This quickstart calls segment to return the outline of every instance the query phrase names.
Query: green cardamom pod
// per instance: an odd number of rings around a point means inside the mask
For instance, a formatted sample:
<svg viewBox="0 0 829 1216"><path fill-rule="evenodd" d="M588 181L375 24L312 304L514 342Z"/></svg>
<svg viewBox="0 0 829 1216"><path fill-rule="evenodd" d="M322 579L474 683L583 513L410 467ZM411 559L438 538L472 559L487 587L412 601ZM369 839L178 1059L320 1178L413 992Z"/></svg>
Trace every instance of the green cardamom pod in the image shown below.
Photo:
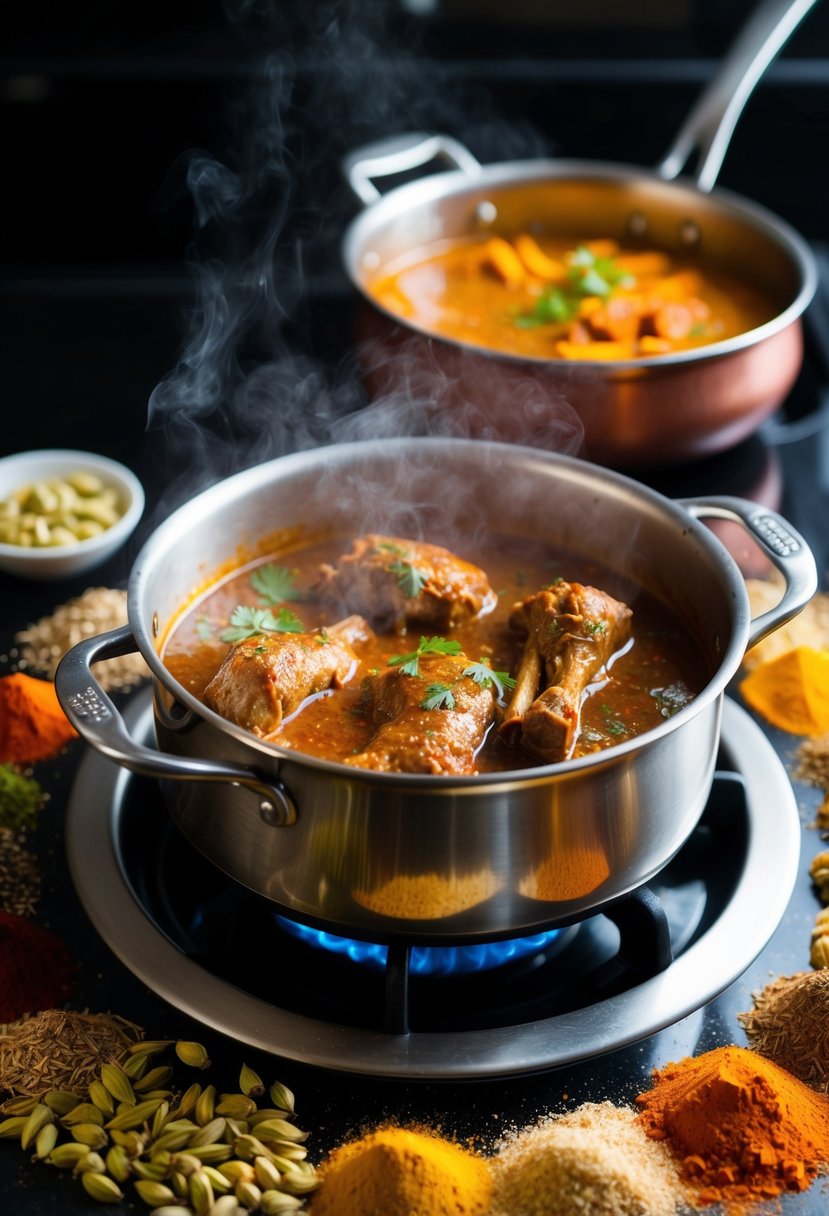
<svg viewBox="0 0 829 1216"><path fill-rule="evenodd" d="M188 1154L197 1157L201 1163L219 1164L228 1160L234 1155L232 1146L225 1144L211 1144L203 1146L188 1147Z"/></svg>
<svg viewBox="0 0 829 1216"><path fill-rule="evenodd" d="M104 1121L104 1113L98 1106L92 1103L80 1102L62 1116L61 1121L65 1127L69 1128L80 1123L92 1123L102 1126Z"/></svg>
<svg viewBox="0 0 829 1216"><path fill-rule="evenodd" d="M115 1114L115 1106L113 1098L101 1080L93 1080L88 1087L88 1095L92 1104L104 1115L110 1117Z"/></svg>
<svg viewBox="0 0 829 1216"><path fill-rule="evenodd" d="M122 1068L112 1063L106 1063L102 1066L100 1078L103 1084L116 1101L132 1105L136 1103L135 1094L130 1080Z"/></svg>
<svg viewBox="0 0 829 1216"><path fill-rule="evenodd" d="M209 1067L211 1062L204 1046L197 1042L187 1041L177 1041L175 1050L178 1057L186 1066L199 1069L205 1069Z"/></svg>
<svg viewBox="0 0 829 1216"><path fill-rule="evenodd" d="M216 1095L216 1090L214 1085L208 1085L199 1096L196 1103L194 1114L197 1123L202 1126L214 1118Z"/></svg>
<svg viewBox="0 0 829 1216"><path fill-rule="evenodd" d="M15 1115L0 1121L0 1139L19 1139L30 1115Z"/></svg>
<svg viewBox="0 0 829 1216"><path fill-rule="evenodd" d="M135 1182L135 1189L139 1196L149 1207L157 1208L165 1204L175 1203L176 1196L171 1188L163 1183L149 1180L141 1179Z"/></svg>
<svg viewBox="0 0 829 1216"><path fill-rule="evenodd" d="M208 1164L203 1164L201 1168L210 1181L216 1196L220 1196L229 1193L233 1190L233 1185L228 1178L223 1175L218 1168Z"/></svg>
<svg viewBox="0 0 829 1216"><path fill-rule="evenodd" d="M54 1122L54 1113L44 1104L38 1103L26 1118L20 1132L20 1144L24 1150L29 1148L34 1142L42 1127L49 1123Z"/></svg>
<svg viewBox="0 0 829 1216"><path fill-rule="evenodd" d="M145 1053L149 1055L158 1054L174 1044L172 1040L156 1041L141 1040L133 1044L129 1047L129 1054L133 1055Z"/></svg>
<svg viewBox="0 0 829 1216"><path fill-rule="evenodd" d="M202 1092L202 1086L198 1083L194 1083L182 1094L175 1112L177 1116L186 1116L194 1113L198 1099Z"/></svg>
<svg viewBox="0 0 829 1216"><path fill-rule="evenodd" d="M151 1090L163 1087L172 1075L172 1067L164 1065L155 1067L134 1082L133 1089L139 1093L145 1093Z"/></svg>
<svg viewBox="0 0 829 1216"><path fill-rule="evenodd" d="M124 1073L130 1080L134 1081L143 1077L149 1065L151 1058L150 1052L141 1052L128 1057L123 1066Z"/></svg>
<svg viewBox="0 0 829 1216"><path fill-rule="evenodd" d="M150 1134L152 1138L158 1137L164 1128L170 1116L170 1106L167 1100L162 1099L159 1104L153 1116L150 1128Z"/></svg>
<svg viewBox="0 0 829 1216"><path fill-rule="evenodd" d="M183 1173L174 1169L169 1175L167 1180L177 1199L180 1200L186 1200L189 1196L189 1189L187 1176Z"/></svg>
<svg viewBox="0 0 829 1216"><path fill-rule="evenodd" d="M48 1163L58 1168L74 1168L87 1156L91 1155L88 1146L75 1142L66 1142L53 1148L48 1159Z"/></svg>
<svg viewBox="0 0 829 1216"><path fill-rule="evenodd" d="M27 1095L20 1095L8 1099L0 1105L0 1110L4 1115L13 1116L28 1116L37 1104L37 1098ZM48 1093L44 1098L44 1104L49 1105L50 1109L54 1109L48 1099Z"/></svg>
<svg viewBox="0 0 829 1216"><path fill-rule="evenodd" d="M106 1147L109 1142L109 1138L101 1126L91 1123L79 1123L70 1129L72 1137L76 1142L87 1145L91 1149L96 1150Z"/></svg>
<svg viewBox="0 0 829 1216"><path fill-rule="evenodd" d="M106 1173L106 1165L104 1160L98 1152L91 1151L78 1161L74 1168L75 1175L79 1176L84 1173L89 1172Z"/></svg>
<svg viewBox="0 0 829 1216"><path fill-rule="evenodd" d="M240 1160L230 1160L217 1167L219 1172L233 1185L242 1178L251 1182L255 1180L254 1168L249 1162Z"/></svg>
<svg viewBox="0 0 829 1216"><path fill-rule="evenodd" d="M261 1077L251 1068L245 1064L242 1067L240 1075L240 1088L245 1095L251 1097L255 1097L264 1093L265 1087Z"/></svg>
<svg viewBox="0 0 829 1216"><path fill-rule="evenodd" d="M255 1129L257 1136L263 1140L275 1140L286 1141L290 1143L300 1143L308 1139L309 1134L297 1128L294 1124L282 1119L271 1119L258 1122Z"/></svg>
<svg viewBox="0 0 829 1216"><path fill-rule="evenodd" d="M197 1216L206 1216L214 1204L215 1198L212 1185L209 1178L202 1169L193 1172L189 1179L189 1194L190 1202Z"/></svg>
<svg viewBox="0 0 829 1216"><path fill-rule="evenodd" d="M132 1172L138 1179L158 1182L165 1181L168 1173L168 1168L166 1165L135 1159L132 1163Z"/></svg>
<svg viewBox="0 0 829 1216"><path fill-rule="evenodd" d="M270 1086L269 1095L274 1106L292 1114L295 1109L295 1096L291 1090L286 1086L278 1082L276 1082Z"/></svg>
<svg viewBox="0 0 829 1216"><path fill-rule="evenodd" d="M114 1129L110 1133L111 1138L115 1144L124 1148L128 1157L133 1158L140 1156L146 1147L147 1141L147 1137L133 1130L125 1131Z"/></svg>
<svg viewBox="0 0 829 1216"><path fill-rule="evenodd" d="M239 1120L247 1120L257 1109L255 1101L244 1094L224 1094L215 1108L215 1114L230 1117Z"/></svg>
<svg viewBox="0 0 829 1216"><path fill-rule="evenodd" d="M154 1115L161 1104L161 1099L151 1099L139 1103L120 1112L107 1122L104 1126L109 1130L132 1130L140 1126Z"/></svg>
<svg viewBox="0 0 829 1216"><path fill-rule="evenodd" d="M79 1104L83 1099L76 1094L68 1091L56 1090L51 1090L44 1095L43 1102L60 1117L65 1115Z"/></svg>
<svg viewBox="0 0 829 1216"><path fill-rule="evenodd" d="M58 1136L58 1128L56 1124L50 1123L41 1128L35 1139L35 1156L41 1160L45 1160L57 1144Z"/></svg>
<svg viewBox="0 0 829 1216"><path fill-rule="evenodd" d="M199 1128L189 1139L188 1146L191 1149L195 1147L217 1143L221 1140L227 1125L225 1117L217 1117Z"/></svg>
<svg viewBox="0 0 829 1216"><path fill-rule="evenodd" d="M186 1152L178 1152L173 1155L171 1164L175 1169L187 1176L197 1169L201 1168L202 1163L199 1158Z"/></svg>
<svg viewBox="0 0 829 1216"><path fill-rule="evenodd" d="M119 1183L127 1180L131 1173L131 1167L130 1160L125 1148L120 1145L113 1145L107 1153L105 1160L106 1169Z"/></svg>
<svg viewBox="0 0 829 1216"><path fill-rule="evenodd" d="M191 1138L194 1133L189 1129L168 1130L166 1127L155 1141L156 1148L169 1150L173 1152L184 1149L192 1149Z"/></svg>
<svg viewBox="0 0 829 1216"><path fill-rule="evenodd" d="M256 1157L254 1161L254 1166L255 1180L261 1190L275 1189L279 1186L281 1177L280 1172L273 1163L272 1161L264 1157Z"/></svg>
<svg viewBox="0 0 829 1216"><path fill-rule="evenodd" d="M123 1199L124 1195L117 1183L107 1175L95 1172L88 1172L81 1175L81 1181L84 1188L91 1198L103 1203L117 1203Z"/></svg>
<svg viewBox="0 0 829 1216"><path fill-rule="evenodd" d="M262 1195L261 1189L254 1183L241 1180L236 1184L234 1192L236 1198L241 1205L254 1212L260 1206Z"/></svg>
<svg viewBox="0 0 829 1216"><path fill-rule="evenodd" d="M283 1172L280 1182L280 1189L295 1195L305 1195L317 1188L320 1179L311 1165L307 1169L302 1168L306 1163L298 1163Z"/></svg>
<svg viewBox="0 0 829 1216"><path fill-rule="evenodd" d="M303 1200L294 1196L273 1190L269 1190L262 1193L259 1210L264 1216L282 1216L286 1213L295 1212L303 1206Z"/></svg>

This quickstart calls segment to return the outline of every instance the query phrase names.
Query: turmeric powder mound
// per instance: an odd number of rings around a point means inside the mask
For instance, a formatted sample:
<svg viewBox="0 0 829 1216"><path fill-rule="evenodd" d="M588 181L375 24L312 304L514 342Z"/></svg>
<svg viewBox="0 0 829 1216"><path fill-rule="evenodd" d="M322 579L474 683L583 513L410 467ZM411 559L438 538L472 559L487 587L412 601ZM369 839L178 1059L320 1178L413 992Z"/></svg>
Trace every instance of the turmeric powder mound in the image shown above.
<svg viewBox="0 0 829 1216"><path fill-rule="evenodd" d="M565 901L580 898L594 891L609 877L610 869L607 857L603 850L586 848L566 849L547 859L519 884L519 890L522 895L544 901Z"/></svg>
<svg viewBox="0 0 829 1216"><path fill-rule="evenodd" d="M435 919L453 915L475 906L496 894L502 884L490 870L485 869L478 872L451 879L432 873L417 875L399 875L374 890L353 892L354 899L365 908L383 915L399 918L418 919Z"/></svg>
<svg viewBox="0 0 829 1216"><path fill-rule="evenodd" d="M655 1073L653 1088L637 1097L642 1125L649 1136L668 1141L681 1158L685 1174L694 1181L700 1202L714 1202L753 1197L773 1197L786 1191L805 1191L829 1160L829 1101L782 1067L749 1048L726 1046L670 1064Z"/></svg>
<svg viewBox="0 0 829 1216"><path fill-rule="evenodd" d="M482 1216L489 1211L492 1188L491 1170L486 1160L449 1141L413 1130L388 1127L337 1148L319 1168L319 1187L311 1199L310 1216Z"/></svg>
<svg viewBox="0 0 829 1216"><path fill-rule="evenodd" d="M743 664L745 670L750 671L755 667L799 646L804 646L819 650L829 648L829 593L817 592L800 612L765 636L745 653ZM757 616L780 602L785 586L782 575L775 571L771 579L747 579L745 584L753 617Z"/></svg>
<svg viewBox="0 0 829 1216"><path fill-rule="evenodd" d="M774 726L794 734L813 736L829 731L829 651L798 646L754 667L739 685L741 693L748 704Z"/></svg>

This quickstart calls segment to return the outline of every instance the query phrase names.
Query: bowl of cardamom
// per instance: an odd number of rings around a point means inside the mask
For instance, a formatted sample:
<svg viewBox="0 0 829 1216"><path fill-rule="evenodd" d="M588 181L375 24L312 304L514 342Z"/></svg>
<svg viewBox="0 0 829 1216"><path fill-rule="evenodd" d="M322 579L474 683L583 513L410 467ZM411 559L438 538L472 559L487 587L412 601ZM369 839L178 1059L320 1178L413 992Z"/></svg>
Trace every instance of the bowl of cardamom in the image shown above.
<svg viewBox="0 0 829 1216"><path fill-rule="evenodd" d="M129 468L110 458L89 452L66 449L46 449L17 453L0 459L0 569L8 573L36 579L66 578L98 566L115 553L133 532L144 510L145 498L142 484Z"/></svg>

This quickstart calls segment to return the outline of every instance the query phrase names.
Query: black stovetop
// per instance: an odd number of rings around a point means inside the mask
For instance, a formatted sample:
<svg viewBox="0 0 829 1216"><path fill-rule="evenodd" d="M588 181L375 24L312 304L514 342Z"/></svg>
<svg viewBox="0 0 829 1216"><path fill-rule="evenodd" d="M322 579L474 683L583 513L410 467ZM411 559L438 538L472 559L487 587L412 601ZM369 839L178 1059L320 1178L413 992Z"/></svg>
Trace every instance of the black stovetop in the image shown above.
<svg viewBox="0 0 829 1216"><path fill-rule="evenodd" d="M73 197L58 214L41 163L29 178L23 162L12 165L20 179L6 210L18 231L6 231L6 271L0 290L5 405L0 454L42 446L89 448L122 460L140 475L149 496L145 517L128 547L93 575L44 585L0 575L0 655L10 654L16 632L91 585L125 586L133 560L169 505L169 494L291 448L297 442L322 441L331 422L364 401L351 369L349 334L352 301L338 264L320 254L343 221L344 192L333 192L322 220L293 199L291 241L281 265L298 264L303 241L316 249L312 277L280 287L280 345L267 350L276 405L263 415L214 412L197 436L156 411L148 426L148 399L174 367L187 332L192 281L180 235L181 211L153 244L150 202L130 196L119 214L116 191L96 205L86 180L59 174L59 186ZM819 792L798 782L794 787L802 823L799 873L785 917L760 956L720 996L667 1029L598 1058L518 1078L454 1082L360 1079L242 1046L163 1001L127 969L92 926L69 880L63 820L85 747L78 741L36 773L50 795L34 842L47 878L37 919L62 933L80 967L75 1006L116 1012L140 1022L150 1038L198 1038L207 1044L220 1085L233 1090L242 1060L294 1089L312 1153L319 1153L374 1120L420 1118L453 1132L491 1136L496 1127L531 1121L542 1111L605 1098L624 1102L645 1087L652 1067L729 1042L745 1043L736 1015L751 1006L751 993L775 976L809 968L809 933L818 907L807 870L822 842L811 824ZM85 76L77 58L48 46L60 85L13 127L12 152L25 146L34 167L45 129L59 148L63 170L73 146L102 179L110 128L131 108L126 138L112 132L112 163L123 168L127 145L144 150L144 170L160 190L162 170L145 152L150 146L157 160L207 137L228 80L245 76L237 57L230 68L217 49L219 85L207 89L208 71L189 79L180 55L174 84L160 79L164 67L125 38L112 64L133 64L115 89L98 61ZM829 330L824 324L829 274L811 311L807 362L787 405L761 435L708 462L641 476L669 495L705 493L767 494L814 548L823 589L829 564L829 436L821 409L829 399ZM819 187L785 186L785 173L768 168L770 151L756 154L759 121L739 145L728 185L781 211L818 247L829 238ZM79 1186L31 1162L12 1145L0 1145L0 1196L14 1216L90 1210ZM805 85L778 73L775 86L759 99L759 114L777 116L775 147L810 182L809 165L786 136L796 129L808 143L829 107L826 90L813 63L811 103ZM721 40L696 45L691 84L670 83L667 109L651 104L661 88L656 76L637 95L654 120L639 163L653 163ZM605 156L613 145L614 100L632 86L619 56L612 88L601 86L610 60L558 87L582 97L596 85L598 101L579 116L599 129L596 145L567 150ZM550 143L531 138L515 114L486 126L499 107L491 102L476 130L484 160L514 122L507 154ZM805 1195L783 1197L783 1211L807 1215L825 1211L826 1196L818 1185ZM340 142L354 146L376 132L379 120L364 110ZM797 740L759 725L789 771ZM164 106L147 99L198 110L200 120L165 128ZM20 78L37 65L38 37L31 29L20 46ZM405 92L396 120L408 126L424 109L407 110ZM91 80L114 91L110 116ZM456 76L462 76L462 39L452 42ZM471 96L476 100L488 81L479 64ZM242 361L252 368L261 352L252 339ZM129 224L141 212L141 239L130 243ZM313 157L308 155L303 168L313 180ZM309 115L308 124L317 131L323 118ZM134 180L125 171L121 185L128 192ZM561 42L552 52L567 62ZM95 145L94 114L102 125ZM201 106L207 90L213 110ZM297 152L297 130L288 133Z"/></svg>

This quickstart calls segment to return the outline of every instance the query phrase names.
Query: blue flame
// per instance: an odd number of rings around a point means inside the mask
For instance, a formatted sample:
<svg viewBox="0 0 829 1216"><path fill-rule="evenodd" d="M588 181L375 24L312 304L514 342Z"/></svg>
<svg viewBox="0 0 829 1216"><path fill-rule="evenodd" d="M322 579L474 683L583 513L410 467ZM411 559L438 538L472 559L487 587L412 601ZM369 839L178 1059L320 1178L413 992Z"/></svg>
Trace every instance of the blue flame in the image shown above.
<svg viewBox="0 0 829 1216"><path fill-rule="evenodd" d="M468 945L412 947L409 966L411 974L448 976L488 970L542 951L558 936L560 930L554 929L527 937ZM343 937L319 930L277 915L276 920L286 930L310 945L346 957L355 962L381 970L385 968L388 950L387 946Z"/></svg>

